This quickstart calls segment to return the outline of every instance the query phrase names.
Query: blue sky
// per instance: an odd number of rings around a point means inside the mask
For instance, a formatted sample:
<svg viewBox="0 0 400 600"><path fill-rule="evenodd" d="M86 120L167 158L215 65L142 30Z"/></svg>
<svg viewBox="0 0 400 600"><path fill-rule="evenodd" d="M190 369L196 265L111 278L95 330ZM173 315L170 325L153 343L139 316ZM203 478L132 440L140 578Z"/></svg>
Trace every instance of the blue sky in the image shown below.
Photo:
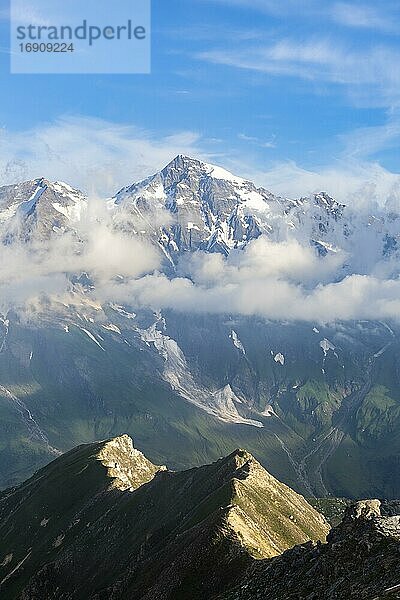
<svg viewBox="0 0 400 600"><path fill-rule="evenodd" d="M69 178L70 183L98 191L101 186L108 192L158 169L178 152L191 153L224 166L282 194L299 195L323 188L342 199L362 200L366 194L374 199L400 201L399 166L400 109L400 3L388 0L378 2L293 0L152 0L152 75L9 75L7 5L0 9L0 68L1 84L0 107L0 181L7 183L11 180L42 175L55 179Z"/></svg>

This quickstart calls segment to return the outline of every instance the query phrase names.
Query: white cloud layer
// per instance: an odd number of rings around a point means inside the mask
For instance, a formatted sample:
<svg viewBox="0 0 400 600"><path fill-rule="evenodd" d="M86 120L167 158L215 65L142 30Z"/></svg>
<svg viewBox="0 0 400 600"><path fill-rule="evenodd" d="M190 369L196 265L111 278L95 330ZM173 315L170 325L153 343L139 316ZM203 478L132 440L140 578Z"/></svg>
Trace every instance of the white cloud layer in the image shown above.
<svg viewBox="0 0 400 600"><path fill-rule="evenodd" d="M78 232L86 240L83 246L67 235L49 243L5 247L0 256L0 282L1 294L0 311L4 314L11 308L21 307L31 315L31 309L42 311L50 299L74 305L89 301L101 305L111 302L155 309L170 309L192 313L255 315L274 320L303 320L317 322L330 322L353 319L389 319L398 320L400 312L400 278L385 279L385 270L377 268L370 274L351 273L345 277L339 278L348 257L344 252L320 258L311 248L293 240L277 243L261 238L250 243L244 251L233 251L228 258L215 254L198 253L184 260L180 266L180 273L171 278L158 270L161 265L161 255L155 248L142 240L128 237L110 227L111 222L87 219ZM67 274L88 272L95 287L83 294L72 292L72 286Z"/></svg>
<svg viewBox="0 0 400 600"><path fill-rule="evenodd" d="M385 280L372 275L352 274L337 282L332 282L346 259L345 255L321 259L309 248L300 246L297 242L272 243L263 238L251 243L244 252L233 252L228 259L218 255L196 255L185 269L191 276L168 278L165 274L157 273L128 281L124 284L109 282L102 290L106 298L139 306L199 313L222 313L260 316L267 319L329 322L353 319L398 319L400 312L400 279Z"/></svg>
<svg viewBox="0 0 400 600"><path fill-rule="evenodd" d="M135 281L125 290L126 294L113 290L120 301L129 299L138 305L154 307L154 309L165 308L188 312L256 315L274 320L297 320L331 322L339 320L368 319L374 320L389 319L398 320L400 305L400 281L383 281L369 276L353 275L340 282L319 286L311 290L305 290L300 286L281 279L253 279L241 284L218 285L211 287L201 287L184 278L168 279L163 275L145 277Z"/></svg>
<svg viewBox="0 0 400 600"><path fill-rule="evenodd" d="M199 254L181 264L179 275L170 279L160 271L162 257L155 247L114 228L109 213L105 209L104 198L122 186L143 178L168 163L175 154L182 153L208 158L205 141L191 132L158 139L143 130L92 119L65 118L52 125L14 134L1 131L0 170L3 183L12 183L41 175L101 193L102 200L90 200L90 209L79 225L79 237L86 241L83 245L69 234L40 244L3 246L0 255L0 311L4 313L10 306L35 302L43 294L71 301L71 284L67 274L88 272L96 285L90 297L100 303L112 301L188 311L258 315L271 319L308 319L326 321L341 319L397 319L400 312L400 281L393 274L393 264L374 264L369 271L351 272L343 279L343 266L348 258L343 252L320 259L312 249L293 240L277 243L262 239L252 242L244 252L234 252L226 259L219 255ZM399 137L399 128L395 120L384 127L359 130L343 139L344 153L336 164L308 170L293 163L280 163L264 170L253 164L240 164L230 155L219 162L273 191L296 197L324 189L345 203L368 210L379 204L400 212L400 176L368 161L369 154L380 150ZM168 222L167 215L154 215L153 223Z"/></svg>
<svg viewBox="0 0 400 600"><path fill-rule="evenodd" d="M61 298L72 291L70 276L88 272L97 286L97 293L101 294L102 287L117 277L136 278L155 269L159 264L159 254L153 246L112 226L111 217L103 201L92 199L75 232L54 235L49 239L32 236L32 242L16 241L11 244L2 246L0 254L0 312L5 313L10 309L38 302L42 296Z"/></svg>

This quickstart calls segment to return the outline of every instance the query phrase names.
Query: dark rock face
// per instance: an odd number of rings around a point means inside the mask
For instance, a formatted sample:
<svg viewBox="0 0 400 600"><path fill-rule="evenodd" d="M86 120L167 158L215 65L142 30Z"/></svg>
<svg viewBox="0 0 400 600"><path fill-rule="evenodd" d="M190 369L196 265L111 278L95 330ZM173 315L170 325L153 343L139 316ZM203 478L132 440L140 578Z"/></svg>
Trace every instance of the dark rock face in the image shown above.
<svg viewBox="0 0 400 600"><path fill-rule="evenodd" d="M381 501L381 514L385 516L393 516L400 515L400 501L398 500L386 500L386 499Z"/></svg>
<svg viewBox="0 0 400 600"><path fill-rule="evenodd" d="M376 500L368 500L355 503L347 508L342 523L329 533L326 544L310 542L296 547L269 561L261 561L251 566L245 574L241 583L234 589L221 596L225 600L287 600L291 599L314 600L379 600L385 598L398 598L400 590L399 581L400 555L400 516L387 517L380 514L380 502Z"/></svg>

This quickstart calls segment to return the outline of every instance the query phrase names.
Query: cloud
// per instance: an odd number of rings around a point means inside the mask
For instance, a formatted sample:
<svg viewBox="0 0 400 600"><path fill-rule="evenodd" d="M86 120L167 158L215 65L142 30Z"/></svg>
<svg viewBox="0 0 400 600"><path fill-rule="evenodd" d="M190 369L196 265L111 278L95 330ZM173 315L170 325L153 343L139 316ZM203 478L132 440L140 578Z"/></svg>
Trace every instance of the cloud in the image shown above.
<svg viewBox="0 0 400 600"><path fill-rule="evenodd" d="M400 122L398 113L394 112L384 125L358 128L335 138L341 147L335 158L324 164L319 157L320 164L307 168L293 161L276 161L262 169L257 165L245 165L240 172L258 184L277 194L294 198L305 196L324 190L337 199L341 203L355 207L360 211L373 211L378 207L385 207L389 210L400 212L400 174L384 168L377 158L381 153L398 146L400 139ZM233 165L230 169L237 170L238 165ZM320 155L325 154L321 148Z"/></svg>
<svg viewBox="0 0 400 600"><path fill-rule="evenodd" d="M41 10L24 0L10 0L11 4L11 9L9 13L6 9L4 12L4 17L11 17L13 26L14 25L24 24L22 25L48 26L52 24L47 18L43 16L43 6Z"/></svg>
<svg viewBox="0 0 400 600"><path fill-rule="evenodd" d="M343 152L346 156L346 159L364 159L375 155L381 151L389 149L398 146L400 141L400 117L397 110L385 124L377 126L370 126L358 128L353 130L349 133L338 136L344 146Z"/></svg>
<svg viewBox="0 0 400 600"><path fill-rule="evenodd" d="M327 0L323 3L313 0L305 0L301 2L295 0L199 0L197 1L223 5L232 8L240 8L255 11L276 17L284 17L294 19L310 19L319 24L328 20L345 27L372 29L386 33L397 33L396 21L399 17L398 4L392 0L385 0L384 10L379 10L380 5L374 2L353 0L353 2L334 2Z"/></svg>
<svg viewBox="0 0 400 600"><path fill-rule="evenodd" d="M64 181L91 194L105 196L114 194L120 188L160 169L179 153L201 156L208 160L210 156L205 152L206 142L199 134L189 131L178 132L171 135L157 136L153 133L134 126L111 123L104 120L85 117L67 116L57 119L54 123L43 124L32 129L18 132L14 131L0 130L0 186L44 176L48 179Z"/></svg>
<svg viewBox="0 0 400 600"><path fill-rule="evenodd" d="M328 255L324 260L320 260L316 252L307 245L302 245L297 239L290 239L280 242L273 242L267 238L260 237L248 245L245 250L232 252L227 258L219 254L195 254L182 264L181 269L188 271L193 282L207 285L228 284L239 284L255 279L282 278L297 284L308 285L314 285L325 280L329 281L343 264L346 257L345 253Z"/></svg>
<svg viewBox="0 0 400 600"><path fill-rule="evenodd" d="M332 9L332 16L333 20L342 25L349 27L364 28L369 29L380 30L384 32L398 32L398 25L395 24L393 17L390 13L389 7L386 7L385 13L378 11L376 5L372 6L364 4L357 4L346 2L337 2Z"/></svg>
<svg viewBox="0 0 400 600"><path fill-rule="evenodd" d="M211 2L215 4L225 5L230 8L235 7L258 11L267 14L275 16L291 16L315 14L320 12L320 3L315 0L302 0L301 4L296 0L218 0L197 0L201 2Z"/></svg>
<svg viewBox="0 0 400 600"><path fill-rule="evenodd" d="M141 230L140 222L132 222L132 215L111 211L103 200L91 198L81 220L76 226L77 230L50 236L34 236L31 242L19 241L4 246L0 255L0 312L4 314L11 308L21 308L30 315L47 309L51 301L74 306L90 302L99 306L110 302L127 303L132 306L200 313L255 315L269 319L329 322L352 319L398 319L400 305L400 283L398 263L381 260L380 237L367 227L354 246L354 254L338 250L322 257L309 245L307 236L300 231L280 241L273 241L263 236L249 243L244 250L234 250L227 256L199 252L182 258L173 276L160 271L163 257L158 245L132 233L129 223ZM73 287L70 276L88 273L93 287L83 293ZM147 217L154 227L170 221L172 215L159 213Z"/></svg>
<svg viewBox="0 0 400 600"><path fill-rule="evenodd" d="M351 274L337 282L316 282L317 275L327 278L341 261L337 257L332 261L318 258L308 249L291 242L272 243L264 240L251 243L244 253L235 253L227 259L219 256L198 255L190 277L175 277L171 279L161 273L152 274L118 285L112 283L107 289L107 297L119 302L128 302L134 306L174 310L192 313L204 313L246 315L255 315L272 320L299 320L325 323L341 320L366 319L398 319L400 304L400 279L385 280L371 275Z"/></svg>
<svg viewBox="0 0 400 600"><path fill-rule="evenodd" d="M17 239L11 244L3 245L0 255L0 310L4 315L11 307L16 308L38 302L42 296L61 299L72 292L71 275L87 273L96 287L97 293L101 295L103 287L116 278L136 278L157 268L160 263L160 254L154 246L142 239L124 232L113 223L111 215L104 201L92 198L88 201L88 208L82 212L82 220L75 224L76 230L49 237L34 235L30 243ZM18 223L13 222L14 231L18 231ZM21 218L17 213L15 220Z"/></svg>
<svg viewBox="0 0 400 600"><path fill-rule="evenodd" d="M238 137L238 139L255 145L262 148L275 148L276 146L274 139L275 141L275 135L270 138L272 139L268 140L263 140L259 138L254 136L250 136L243 133L239 133L237 137Z"/></svg>
<svg viewBox="0 0 400 600"><path fill-rule="evenodd" d="M213 49L196 53L196 58L203 61L246 70L256 71L277 77L290 77L318 83L326 83L344 87L353 100L375 106L398 106L400 101L400 71L398 67L400 59L400 50L383 45L376 45L362 49L327 39L311 38L303 40L296 40L288 38L266 45L256 45L250 44L228 49Z"/></svg>
<svg viewBox="0 0 400 600"><path fill-rule="evenodd" d="M294 198L305 196L324 190L334 197L340 202L356 208L360 211L370 211L383 206L400 212L400 175L386 170L378 162L360 161L342 158L335 163L315 168L306 169L292 161L279 161L264 171L252 172L253 177L259 184L277 194Z"/></svg>

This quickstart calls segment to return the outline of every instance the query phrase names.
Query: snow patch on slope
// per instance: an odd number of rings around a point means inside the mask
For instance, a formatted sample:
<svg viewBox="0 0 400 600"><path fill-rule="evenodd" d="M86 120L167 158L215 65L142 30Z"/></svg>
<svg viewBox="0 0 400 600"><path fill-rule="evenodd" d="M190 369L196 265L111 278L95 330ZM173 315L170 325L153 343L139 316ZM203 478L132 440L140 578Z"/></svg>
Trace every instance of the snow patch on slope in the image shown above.
<svg viewBox="0 0 400 600"><path fill-rule="evenodd" d="M104 353L105 351L105 350L102 345L101 345L93 334L85 328L82 327L78 325L75 325L86 334Z"/></svg>
<svg viewBox="0 0 400 600"><path fill-rule="evenodd" d="M237 410L235 403L241 403L229 385L217 391L210 391L196 382L190 370L183 352L176 341L161 332L157 327L161 320L160 315L157 321L147 329L138 329L142 340L148 344L153 344L165 361L163 373L163 377L180 396L210 414L226 422L250 425L257 427L264 427L261 422L242 417Z"/></svg>
<svg viewBox="0 0 400 600"><path fill-rule="evenodd" d="M110 324L102 325L103 328L109 331L116 332L114 333L121 334L121 331L118 326L115 325L111 323Z"/></svg>
<svg viewBox="0 0 400 600"><path fill-rule="evenodd" d="M324 353L325 358L326 357L329 350L335 351L335 347L328 339L324 338L319 344Z"/></svg>
<svg viewBox="0 0 400 600"><path fill-rule="evenodd" d="M237 334L234 330L231 330L231 332L229 336L233 343L233 345L245 355L246 353L245 349Z"/></svg>
<svg viewBox="0 0 400 600"><path fill-rule="evenodd" d="M38 185L28 200L22 202L18 207L18 213L22 216L28 216L34 208L37 202L41 196L47 188L47 186L41 182Z"/></svg>
<svg viewBox="0 0 400 600"><path fill-rule="evenodd" d="M221 167L206 163L201 163L207 168L207 174L217 179L228 181L240 185L246 184L246 180L236 176L230 172Z"/></svg>

